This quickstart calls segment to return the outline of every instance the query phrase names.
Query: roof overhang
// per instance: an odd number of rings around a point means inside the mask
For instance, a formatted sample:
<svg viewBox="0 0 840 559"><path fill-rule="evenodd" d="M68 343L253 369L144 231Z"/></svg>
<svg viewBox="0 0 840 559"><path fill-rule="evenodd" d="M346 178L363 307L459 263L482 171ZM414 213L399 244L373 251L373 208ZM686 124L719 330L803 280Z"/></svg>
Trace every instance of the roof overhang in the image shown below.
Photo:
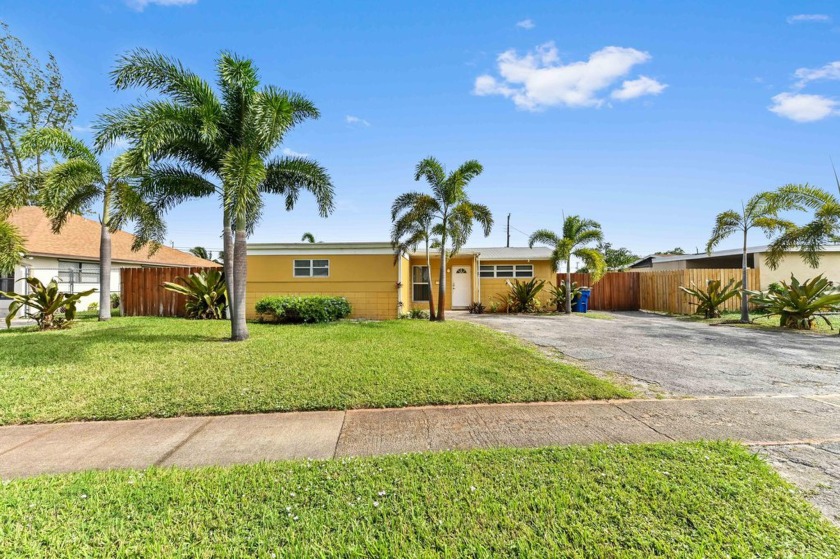
<svg viewBox="0 0 840 559"><path fill-rule="evenodd" d="M247 255L252 256L299 255L380 255L394 255L394 250L390 242L350 242L346 243L253 243L247 245Z"/></svg>

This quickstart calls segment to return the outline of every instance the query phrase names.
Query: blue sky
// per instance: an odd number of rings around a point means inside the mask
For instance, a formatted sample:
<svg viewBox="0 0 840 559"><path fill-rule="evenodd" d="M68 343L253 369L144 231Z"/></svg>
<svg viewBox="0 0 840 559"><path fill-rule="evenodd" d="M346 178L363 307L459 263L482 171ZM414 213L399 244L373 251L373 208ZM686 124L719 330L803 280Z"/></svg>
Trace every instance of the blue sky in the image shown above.
<svg viewBox="0 0 840 559"><path fill-rule="evenodd" d="M114 92L107 76L118 54L142 46L179 58L188 67L211 80L216 53L226 49L254 59L265 82L307 94L322 111L320 120L303 124L286 138L285 149L310 155L329 169L337 190L337 212L321 220L310 200L304 199L288 214L279 199L270 200L252 242L297 241L305 230L324 241L388 240L390 202L401 192L425 187L413 181L413 166L424 157L433 154L451 167L476 157L486 170L469 188L472 199L489 205L497 220L491 238L473 237L476 245L504 245L506 214L512 213L512 245L526 244L526 234L538 228L560 229L562 212L579 214L600 221L608 241L643 254L679 246L691 252L704 246L716 212L739 206L742 199L789 182L805 182L834 188L829 156L840 159L840 6L827 2L682 2L678 8L662 2L480 2L348 3L193 0L115 0L48 2L4 2L2 17L36 54L55 53L78 106L77 133L89 139L88 128L102 110L134 101L140 92ZM186 203L168 215L170 237L176 246L220 247L218 202L209 200ZM751 244L764 242L757 232ZM738 246L735 238L721 248Z"/></svg>

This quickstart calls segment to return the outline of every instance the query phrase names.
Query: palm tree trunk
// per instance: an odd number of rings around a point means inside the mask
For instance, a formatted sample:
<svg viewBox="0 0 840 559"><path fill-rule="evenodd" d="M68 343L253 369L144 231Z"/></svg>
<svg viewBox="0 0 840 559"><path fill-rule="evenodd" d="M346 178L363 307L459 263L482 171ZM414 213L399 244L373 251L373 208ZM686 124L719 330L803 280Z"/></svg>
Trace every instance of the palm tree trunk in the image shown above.
<svg viewBox="0 0 840 559"><path fill-rule="evenodd" d="M110 202L111 192L110 185L107 185L103 194L103 205L100 240L99 271L99 321L108 321L111 317L111 283L112 253L111 236L109 228L110 216Z"/></svg>
<svg viewBox="0 0 840 559"><path fill-rule="evenodd" d="M567 261L566 280L565 279L566 289L565 312L567 314L571 314L572 301L571 282L571 260L570 257Z"/></svg>
<svg viewBox="0 0 840 559"><path fill-rule="evenodd" d="M223 264L223 268L228 296L228 307L227 312L228 318L232 319L234 314L235 304L233 300L234 290L234 258L235 252L233 235L230 218L229 216L225 215L223 228L223 247L224 253Z"/></svg>
<svg viewBox="0 0 840 559"><path fill-rule="evenodd" d="M431 278L431 264L429 246L428 237L427 235L426 244L426 253L427 269L427 273L429 284L429 307L430 321L436 321L436 316L434 304L433 292Z"/></svg>
<svg viewBox="0 0 840 559"><path fill-rule="evenodd" d="M745 227L744 232L743 246L742 263L742 276L741 315L740 322L745 323L749 323L749 303L747 290L748 288L748 265L747 242L748 231Z"/></svg>
<svg viewBox="0 0 840 559"><path fill-rule="evenodd" d="M247 241L246 224L244 217L237 217L235 226L233 267L234 289L232 299L234 303L231 326L232 332L231 340L236 341L242 341L248 339L249 335L245 315L246 284L247 270L247 258L246 245Z"/></svg>
<svg viewBox="0 0 840 559"><path fill-rule="evenodd" d="M438 311L436 319L438 321L445 321L445 312L446 288L447 275L446 274L446 259L445 236L442 235L441 243L442 242L440 261L439 282L439 290Z"/></svg>

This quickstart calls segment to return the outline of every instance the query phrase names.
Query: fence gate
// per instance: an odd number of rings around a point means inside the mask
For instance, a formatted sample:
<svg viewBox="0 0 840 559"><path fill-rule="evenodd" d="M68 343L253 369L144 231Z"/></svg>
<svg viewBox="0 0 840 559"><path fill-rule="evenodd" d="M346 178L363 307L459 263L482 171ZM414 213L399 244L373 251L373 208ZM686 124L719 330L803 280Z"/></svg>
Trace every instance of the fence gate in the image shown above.
<svg viewBox="0 0 840 559"><path fill-rule="evenodd" d="M211 269L203 267L173 267L169 268L121 268L121 303L123 316L142 316L181 317L185 316L186 297L163 288L164 282L175 282L176 277L183 277L193 273Z"/></svg>
<svg viewBox="0 0 840 559"><path fill-rule="evenodd" d="M608 272L593 286L590 273L572 273L572 282L576 282L581 287L589 287L591 291L589 302L589 310L628 311L640 310L639 287L639 272ZM559 273L557 277L557 282L565 282L565 274Z"/></svg>

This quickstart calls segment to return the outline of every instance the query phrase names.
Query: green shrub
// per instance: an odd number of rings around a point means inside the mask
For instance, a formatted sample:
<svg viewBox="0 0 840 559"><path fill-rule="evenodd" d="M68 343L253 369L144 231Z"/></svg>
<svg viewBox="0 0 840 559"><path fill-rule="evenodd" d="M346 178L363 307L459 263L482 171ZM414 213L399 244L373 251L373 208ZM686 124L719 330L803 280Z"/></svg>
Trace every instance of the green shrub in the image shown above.
<svg viewBox="0 0 840 559"><path fill-rule="evenodd" d="M733 278L723 287L721 280L709 280L707 283L707 289L703 290L692 283L692 288L687 288L681 285L679 289L697 299L697 302L692 301L688 304L697 306L696 313L703 314L706 319L717 318L721 317L720 307L728 300L741 294L741 281L736 282Z"/></svg>
<svg viewBox="0 0 840 559"><path fill-rule="evenodd" d="M110 296L110 300L111 308L114 309L118 309L120 306L121 301L120 296L120 295L116 293L112 293Z"/></svg>
<svg viewBox="0 0 840 559"><path fill-rule="evenodd" d="M512 282L509 280L505 281L508 288L508 292L498 297L501 303L505 306L506 312L513 313L527 313L536 312L541 308L541 303L537 297L539 293L545 285L545 280L534 278L528 281L520 281L516 279Z"/></svg>
<svg viewBox="0 0 840 559"><path fill-rule="evenodd" d="M11 299L6 318L6 324L9 328L12 320L22 309L28 318L35 320L40 330L56 329L67 327L76 316L76 306L80 299L95 292L95 289L73 294L61 292L55 278L45 285L37 278L29 277L23 280L29 285L29 294L8 293L0 291L0 296ZM59 312L63 312L63 316L55 317Z"/></svg>
<svg viewBox="0 0 840 559"><path fill-rule="evenodd" d="M97 302L93 302L88 305L87 310L89 312L98 312L99 308L99 306Z"/></svg>
<svg viewBox="0 0 840 559"><path fill-rule="evenodd" d="M255 308L261 321L281 323L321 323L339 320L350 315L351 311L351 305L345 297L337 296L310 295L306 296L277 296L265 297L257 302Z"/></svg>
<svg viewBox="0 0 840 559"><path fill-rule="evenodd" d="M422 319L427 320L429 319L429 315L428 311L416 307L412 308L406 313L401 314L399 318L410 319Z"/></svg>
<svg viewBox="0 0 840 559"><path fill-rule="evenodd" d="M821 318L831 327L831 322L823 313L840 311L840 293L831 282L820 274L814 278L801 282L792 275L790 283L784 282L771 284L767 292L751 292L751 302L760 310L766 312L770 315L780 315L780 327L808 330L812 329L816 318Z"/></svg>
<svg viewBox="0 0 840 559"><path fill-rule="evenodd" d="M228 304L226 286L223 272L215 269L202 271L190 274L186 277L177 277L176 280L182 283L164 282L163 287L167 290L184 295L187 299L185 309L188 318L199 319L223 319Z"/></svg>
<svg viewBox="0 0 840 559"><path fill-rule="evenodd" d="M549 300L549 304L554 306L558 312L562 312L565 308L566 296L566 287L565 282L561 282L556 286L549 281L549 292L550 296ZM574 303L581 295L582 291L576 282L571 282L570 286L572 295L572 302Z"/></svg>
<svg viewBox="0 0 840 559"><path fill-rule="evenodd" d="M485 311L485 306L480 302L473 302L468 308L468 312L471 314L483 314Z"/></svg>

